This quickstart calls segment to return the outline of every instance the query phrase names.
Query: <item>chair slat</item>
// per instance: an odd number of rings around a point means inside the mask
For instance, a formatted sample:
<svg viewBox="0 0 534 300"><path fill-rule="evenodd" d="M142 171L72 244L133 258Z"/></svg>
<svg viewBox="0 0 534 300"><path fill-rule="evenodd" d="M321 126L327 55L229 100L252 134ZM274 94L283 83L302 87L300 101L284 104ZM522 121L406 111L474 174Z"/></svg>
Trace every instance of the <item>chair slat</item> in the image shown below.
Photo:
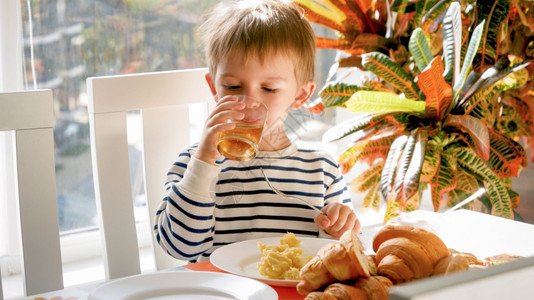
<svg viewBox="0 0 534 300"><path fill-rule="evenodd" d="M106 278L113 279L140 273L140 266L137 236L135 228L134 208L131 190L127 135L126 126L126 112L90 114L90 125L93 172L97 208L101 230L103 234L103 238Z"/></svg>
<svg viewBox="0 0 534 300"><path fill-rule="evenodd" d="M15 141L16 172L15 177L20 238L24 289L26 295L32 295L57 290L63 288L63 279L59 232L55 168L53 130L54 120L52 91L48 90L41 90L11 93L0 93L0 131L14 131Z"/></svg>

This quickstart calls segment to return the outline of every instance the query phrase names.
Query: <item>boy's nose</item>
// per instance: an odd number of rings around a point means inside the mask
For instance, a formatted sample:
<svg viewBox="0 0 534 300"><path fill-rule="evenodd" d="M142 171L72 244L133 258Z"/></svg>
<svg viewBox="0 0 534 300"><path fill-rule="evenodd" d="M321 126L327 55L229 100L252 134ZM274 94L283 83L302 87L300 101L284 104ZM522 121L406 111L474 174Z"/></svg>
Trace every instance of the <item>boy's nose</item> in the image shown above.
<svg viewBox="0 0 534 300"><path fill-rule="evenodd" d="M254 98L258 100L262 100L258 97L260 96L256 94L259 94L251 91L245 91L244 95L246 95L248 97Z"/></svg>

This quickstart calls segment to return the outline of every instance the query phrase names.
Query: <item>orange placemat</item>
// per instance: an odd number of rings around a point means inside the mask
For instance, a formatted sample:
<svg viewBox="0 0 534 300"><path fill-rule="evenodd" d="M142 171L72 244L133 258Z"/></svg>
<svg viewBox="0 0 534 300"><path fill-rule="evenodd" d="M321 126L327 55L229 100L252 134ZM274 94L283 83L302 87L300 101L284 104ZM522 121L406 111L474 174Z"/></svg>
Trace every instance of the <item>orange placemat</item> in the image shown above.
<svg viewBox="0 0 534 300"><path fill-rule="evenodd" d="M284 300L294 300L292 299L299 300L303 299L306 297L299 295L294 287L288 287L270 286L278 293L279 299ZM190 270L197 271L206 271L228 273L216 267L208 261L204 261L206 262L194 263L185 265L184 267Z"/></svg>

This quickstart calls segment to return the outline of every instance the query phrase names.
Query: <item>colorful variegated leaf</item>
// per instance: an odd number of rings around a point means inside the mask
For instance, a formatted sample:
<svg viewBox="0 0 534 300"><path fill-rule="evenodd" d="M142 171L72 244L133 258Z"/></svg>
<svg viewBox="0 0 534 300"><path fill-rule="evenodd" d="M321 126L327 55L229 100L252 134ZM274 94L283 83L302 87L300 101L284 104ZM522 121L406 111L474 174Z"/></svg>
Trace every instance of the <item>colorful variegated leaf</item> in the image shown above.
<svg viewBox="0 0 534 300"><path fill-rule="evenodd" d="M480 187L477 179L471 174L462 169L458 169L457 172L458 181L457 186L457 190L459 190L470 194L476 192Z"/></svg>
<svg viewBox="0 0 534 300"><path fill-rule="evenodd" d="M468 74L470 73L472 66L472 62L473 60L481 40L485 23L484 21L478 25L473 32L470 39L466 54L465 54L460 74L457 78L454 79L453 94L453 100L458 101L457 97L463 86Z"/></svg>
<svg viewBox="0 0 534 300"><path fill-rule="evenodd" d="M416 13L415 18L416 26L421 27L426 32L434 32L438 28L437 24L439 24L441 19L440 18L449 7L452 1L448 0L432 0L428 1L416 1Z"/></svg>
<svg viewBox="0 0 534 300"><path fill-rule="evenodd" d="M343 51L346 51L351 49L351 44L348 40L339 38L337 39L321 37L316 37L316 47L319 48L324 48L335 49Z"/></svg>
<svg viewBox="0 0 534 300"><path fill-rule="evenodd" d="M520 195L514 191L510 189L508 191L510 196L510 200L512 205L512 208L517 208L520 202Z"/></svg>
<svg viewBox="0 0 534 300"><path fill-rule="evenodd" d="M498 48L500 41L498 40L499 32L503 22L508 16L510 8L510 0L495 0L491 1L477 1L475 7L478 20L485 20L484 31L483 38L481 42L479 51L473 61L473 67L478 73L482 73L486 68L495 64L498 52Z"/></svg>
<svg viewBox="0 0 534 300"><path fill-rule="evenodd" d="M326 143L338 140L359 131L364 130L370 127L372 119L377 116L370 114L360 114L355 117L344 121L328 129L323 135L322 141Z"/></svg>
<svg viewBox="0 0 534 300"><path fill-rule="evenodd" d="M534 123L531 115L530 114L530 106L521 99L513 98L508 100L507 103L502 103L502 113L496 126L496 127L500 132L514 140L518 140L522 137L527 136L531 136L532 132L530 126Z"/></svg>
<svg viewBox="0 0 534 300"><path fill-rule="evenodd" d="M358 22L361 28L360 31L365 32L375 33L379 32L381 27L384 25L379 22L375 21L370 17L374 11L372 10L375 6L372 0L356 0L354 1L344 1L351 10L354 16L354 20Z"/></svg>
<svg viewBox="0 0 534 300"><path fill-rule="evenodd" d="M350 99L352 95L359 91L366 90L372 91L375 86L371 84L361 86L339 82L328 82L325 86L319 93L322 102L325 107L346 107L346 102Z"/></svg>
<svg viewBox="0 0 534 300"><path fill-rule="evenodd" d="M526 160L526 152L520 144L506 137L497 131L492 129L489 130L490 138L490 156L488 162L489 165L496 175L502 178L513 176L517 177L521 169L527 165Z"/></svg>
<svg viewBox="0 0 534 300"><path fill-rule="evenodd" d="M462 193L457 190L459 189L454 189L456 190L449 191L447 194L447 206L450 207L451 207L457 204L462 201L461 194Z"/></svg>
<svg viewBox="0 0 534 300"><path fill-rule="evenodd" d="M473 194L473 192L471 192L467 193L461 190L457 189L450 191L447 195L448 197L447 202L447 206L452 208L455 204L456 205L467 198ZM462 208L466 208L471 209L476 205L474 205L475 201L473 201L463 205ZM479 198L481 197L480 195Z"/></svg>
<svg viewBox="0 0 534 300"><path fill-rule="evenodd" d="M421 182L425 182L429 183L435 175L437 172L440 162L441 156L440 158L439 152L435 151L427 151L424 158L423 165L421 170L420 179Z"/></svg>
<svg viewBox="0 0 534 300"><path fill-rule="evenodd" d="M406 98L414 100L421 100L419 93L420 92L411 75L407 72L398 64L391 60L388 56L378 52L373 52L362 55L362 64L365 68L384 80L398 90L405 94Z"/></svg>
<svg viewBox="0 0 534 300"><path fill-rule="evenodd" d="M463 168L474 174L482 178L492 206L491 210L491 214L503 217L513 219L513 211L510 196L507 189L502 182L484 162L476 155L474 151L469 148L463 147L459 147L455 149L457 161L461 164Z"/></svg>
<svg viewBox="0 0 534 300"><path fill-rule="evenodd" d="M416 28L412 33L408 44L409 50L413 57L417 67L421 73L427 66L431 61L433 57L430 47L424 32L421 28Z"/></svg>
<svg viewBox="0 0 534 300"><path fill-rule="evenodd" d="M456 163L455 159L451 156L443 153L440 159L440 163L438 167L435 175L431 181L431 192L433 207L435 211L438 211L442 205L443 195L456 188L457 183L456 170Z"/></svg>
<svg viewBox="0 0 534 300"><path fill-rule="evenodd" d="M340 18L341 16L330 10L318 4L312 0L295 0L299 6L303 8L305 12L306 18L310 21L324 26L340 32L344 32L343 22L344 20Z"/></svg>
<svg viewBox="0 0 534 300"><path fill-rule="evenodd" d="M368 190L375 185L380 182L381 175L384 165L384 161L380 161L373 165L355 178L351 183L350 187L353 192L358 193L362 193Z"/></svg>
<svg viewBox="0 0 534 300"><path fill-rule="evenodd" d="M382 171L381 178L381 192L384 198L385 199L389 199L390 195L389 195L393 188L392 186L399 159L403 151L405 146L408 139L408 135L401 135L396 138L391 145Z"/></svg>
<svg viewBox="0 0 534 300"><path fill-rule="evenodd" d="M426 129L420 129L417 138L412 157L404 178L402 192L402 197L403 201L407 201L415 195L419 193L421 172L424 161L426 150L426 146L428 138Z"/></svg>
<svg viewBox="0 0 534 300"><path fill-rule="evenodd" d="M459 2L453 2L447 11L447 15L442 24L443 44L443 49L444 71L443 75L447 82L452 83L454 78L459 77L460 68L462 33L462 24L460 6Z"/></svg>
<svg viewBox="0 0 534 300"><path fill-rule="evenodd" d="M445 80L443 76L443 67L440 54L433 59L430 64L418 77L418 86L425 95L425 113L428 118L438 121L442 120L449 109L452 102L452 88Z"/></svg>
<svg viewBox="0 0 534 300"><path fill-rule="evenodd" d="M501 91L512 89L525 85L530 78L529 73L525 68L530 65L530 61L516 66L505 65L501 67L501 62L509 62L508 58L502 58L496 66L489 68L474 82L470 84L466 91L461 94L461 98L458 102L458 106L463 106L471 96L479 91L486 90L495 84L499 85Z"/></svg>
<svg viewBox="0 0 534 300"><path fill-rule="evenodd" d="M344 50L346 52L352 55L361 55L369 52L382 50L383 51L387 50L386 44L387 40L383 36L375 34L366 33L362 33L355 37L350 45L350 49Z"/></svg>
<svg viewBox="0 0 534 300"><path fill-rule="evenodd" d="M403 208L400 203L394 200L395 199L391 199L387 201L387 203L386 210L384 218L384 223L386 223L392 218L399 216L402 211L403 213Z"/></svg>
<svg viewBox="0 0 534 300"><path fill-rule="evenodd" d="M338 140L358 132L358 135L353 142L357 140L361 140L370 135L378 135L378 131L386 126L383 124L391 123L392 114L358 114L356 117L343 121L329 129L323 134L323 142L327 143ZM400 131L402 127L398 126L399 131ZM393 115L400 114L402 113L396 113Z"/></svg>
<svg viewBox="0 0 534 300"><path fill-rule="evenodd" d="M398 164L395 171L394 188L394 193L396 194L396 198L404 204L403 194L404 182L405 176L413 156L415 147L417 140L419 130L416 129L409 135L401 155L399 158Z"/></svg>
<svg viewBox="0 0 534 300"><path fill-rule="evenodd" d="M419 192L418 192L414 194L404 202L404 211L408 212L413 211L414 211L420 208L420 205L421 197Z"/></svg>
<svg viewBox="0 0 534 300"><path fill-rule="evenodd" d="M378 211L380 207L380 194L379 190L380 188L380 184L378 183L371 187L367 193L364 197L362 204L362 208L365 210L374 209L372 210Z"/></svg>
<svg viewBox="0 0 534 300"><path fill-rule="evenodd" d="M495 118L495 112L492 106L496 101L496 97L504 91L520 87L520 86L525 85L529 77L528 71L524 69L525 64L521 64L521 65L501 71L506 75L503 79L499 73L493 75L500 80L487 87L485 83L481 84L486 88L479 88L477 93L470 97L468 97L470 91L464 96L465 102L463 109L467 115L469 114L477 118L484 120L488 125L493 126ZM518 68L517 70L510 73L510 70L515 70L513 69ZM490 83L492 79L488 79ZM489 69L486 72L493 70Z"/></svg>
<svg viewBox="0 0 534 300"><path fill-rule="evenodd" d="M510 61L507 57L503 57L492 67L487 69L481 74L474 71L471 71L467 78L461 91L459 94L459 99L456 105L460 107L466 102L466 100L470 97L477 92L486 88L490 86L494 83L502 78L498 75L504 72L504 70L509 67ZM503 77L507 75L507 73L502 75Z"/></svg>
<svg viewBox="0 0 534 300"><path fill-rule="evenodd" d="M368 143L369 142L361 142L353 145L344 151L342 153L339 157L338 159L343 174L345 174L349 172L357 161L361 158L361 154L363 150L364 150ZM388 148L390 147L388 146L384 146Z"/></svg>
<svg viewBox="0 0 534 300"><path fill-rule="evenodd" d="M399 12L399 10L403 10L403 11L409 6L411 1L409 0L393 0L391 4L391 9L396 12Z"/></svg>
<svg viewBox="0 0 534 300"><path fill-rule="evenodd" d="M526 85L531 79L529 72L526 68L531 64L531 62L528 62L512 67L500 73L498 79L501 79L495 84L500 86L504 92L506 91L519 88ZM487 86L491 86L491 84L487 85L484 85L483 88L486 88Z"/></svg>
<svg viewBox="0 0 534 300"><path fill-rule="evenodd" d="M371 160L379 158L383 158L385 159L387 155L392 143L397 136L395 135L390 135L375 139L369 140L357 143L353 145L346 150L339 156L338 160L340 164L342 171L344 174L350 171L356 162L361 159L366 158Z"/></svg>
<svg viewBox="0 0 534 300"><path fill-rule="evenodd" d="M359 91L354 94L351 97L345 104L346 108L351 112L356 113L382 113L405 112L423 113L425 109L425 102L421 101L415 101L402 98L392 93L385 92L363 91Z"/></svg>
<svg viewBox="0 0 534 300"><path fill-rule="evenodd" d="M484 121L489 126L493 126L495 119L495 114L494 110L492 106L496 101L495 97L501 92L501 88L495 85L485 90L482 90L471 97L467 101L465 106L460 113L465 113Z"/></svg>
<svg viewBox="0 0 534 300"><path fill-rule="evenodd" d="M303 2L307 3L308 1L312 1L316 2L336 15L337 19L341 22L342 22L346 19L346 15L345 10L346 6L341 3L339 3L343 1L335 0L297 0L297 2Z"/></svg>
<svg viewBox="0 0 534 300"><path fill-rule="evenodd" d="M489 156L490 142L489 137L488 124L477 118L467 115L460 116L456 115L448 115L443 124L443 128L450 126L457 128L464 132L468 134L474 143L476 153L484 160L488 160Z"/></svg>
<svg viewBox="0 0 534 300"><path fill-rule="evenodd" d="M356 67L360 69L364 69L364 68L361 61L361 56L351 56L353 55L346 57L342 57L338 60L337 64L339 65L339 68L345 68Z"/></svg>

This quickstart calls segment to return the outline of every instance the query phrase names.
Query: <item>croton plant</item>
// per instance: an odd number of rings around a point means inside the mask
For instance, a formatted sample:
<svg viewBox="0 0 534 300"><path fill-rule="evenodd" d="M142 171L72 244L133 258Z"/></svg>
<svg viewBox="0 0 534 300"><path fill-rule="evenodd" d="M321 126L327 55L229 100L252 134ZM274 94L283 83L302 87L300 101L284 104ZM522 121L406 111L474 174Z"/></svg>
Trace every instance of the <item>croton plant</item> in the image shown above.
<svg viewBox="0 0 534 300"><path fill-rule="evenodd" d="M531 145L534 126L533 67L529 61L534 55L534 2L518 0L447 1L440 0L294 0L304 9L309 20L334 30L337 38L316 37L317 47L339 49L347 54L334 63L334 68L355 68L367 71L372 75L357 82L329 81L320 92L320 102L309 109L315 112L331 107L342 107L353 113L355 117L336 125L325 133L324 141L332 141L351 136L353 143L338 156L343 172L349 172L358 161L367 163L369 167L352 181L351 188L356 192L365 194L363 207L379 209L381 198L387 202L385 221L401 212L420 208L422 192L430 186L434 210L454 205L483 187L486 191L479 199L484 210L503 217L521 219L513 210L519 205L519 195L513 191L511 178L519 175L520 170L527 165L526 152L520 141L527 146Z"/></svg>

